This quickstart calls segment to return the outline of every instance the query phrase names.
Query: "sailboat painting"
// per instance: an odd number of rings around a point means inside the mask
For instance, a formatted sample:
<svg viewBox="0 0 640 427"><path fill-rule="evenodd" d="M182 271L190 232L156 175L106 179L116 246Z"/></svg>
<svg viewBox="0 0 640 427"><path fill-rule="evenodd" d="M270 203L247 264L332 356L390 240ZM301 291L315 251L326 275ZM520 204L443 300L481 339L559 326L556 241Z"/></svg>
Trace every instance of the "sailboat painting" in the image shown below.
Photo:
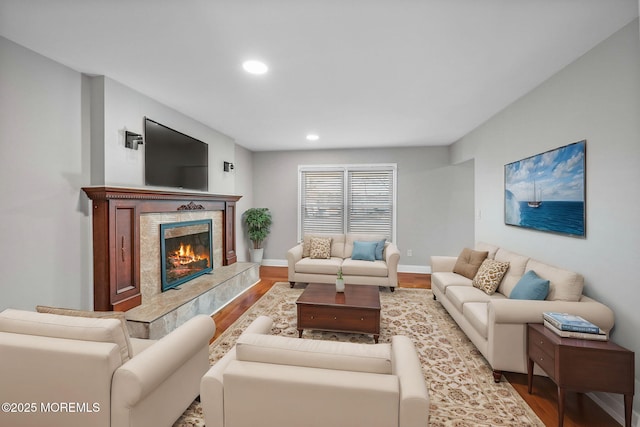
<svg viewBox="0 0 640 427"><path fill-rule="evenodd" d="M586 139L578 142L539 154L505 165L504 170L505 194L504 206L505 224L542 231L584 238L586 234L585 222L586 218L585 202L586 168Z"/></svg>

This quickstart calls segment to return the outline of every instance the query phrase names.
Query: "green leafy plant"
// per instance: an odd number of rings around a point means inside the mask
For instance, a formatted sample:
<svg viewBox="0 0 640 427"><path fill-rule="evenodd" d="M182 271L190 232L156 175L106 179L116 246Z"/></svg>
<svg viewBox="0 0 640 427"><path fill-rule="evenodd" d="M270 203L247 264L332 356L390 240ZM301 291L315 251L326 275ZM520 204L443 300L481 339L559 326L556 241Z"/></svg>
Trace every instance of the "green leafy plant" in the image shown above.
<svg viewBox="0 0 640 427"><path fill-rule="evenodd" d="M337 279L343 279L342 269L340 267L338 271Z"/></svg>
<svg viewBox="0 0 640 427"><path fill-rule="evenodd" d="M272 223L272 217L268 208L251 208L244 212L244 221L246 224L249 238L253 243L253 249L261 249L263 242L270 233L270 227Z"/></svg>

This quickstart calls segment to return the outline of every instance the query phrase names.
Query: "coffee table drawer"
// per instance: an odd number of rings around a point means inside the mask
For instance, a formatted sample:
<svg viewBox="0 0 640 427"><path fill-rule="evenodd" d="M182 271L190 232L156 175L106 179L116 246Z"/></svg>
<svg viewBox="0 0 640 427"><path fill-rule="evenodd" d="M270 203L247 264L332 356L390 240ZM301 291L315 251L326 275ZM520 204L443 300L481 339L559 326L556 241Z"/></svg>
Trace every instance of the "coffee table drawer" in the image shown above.
<svg viewBox="0 0 640 427"><path fill-rule="evenodd" d="M371 333L379 333L379 313L373 310L356 309L342 310L331 307L299 307L298 328L305 329L311 329L315 328L325 330L348 331L359 331Z"/></svg>

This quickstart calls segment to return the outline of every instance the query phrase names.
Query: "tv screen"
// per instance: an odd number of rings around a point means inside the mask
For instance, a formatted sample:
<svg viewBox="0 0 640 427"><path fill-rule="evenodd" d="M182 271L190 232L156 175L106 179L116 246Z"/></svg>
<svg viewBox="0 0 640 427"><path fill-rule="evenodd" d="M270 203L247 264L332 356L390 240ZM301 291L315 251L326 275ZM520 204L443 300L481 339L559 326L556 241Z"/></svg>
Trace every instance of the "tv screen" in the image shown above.
<svg viewBox="0 0 640 427"><path fill-rule="evenodd" d="M145 167L145 185L159 186L208 191L208 145L203 142L163 125L145 117L144 133Z"/></svg>

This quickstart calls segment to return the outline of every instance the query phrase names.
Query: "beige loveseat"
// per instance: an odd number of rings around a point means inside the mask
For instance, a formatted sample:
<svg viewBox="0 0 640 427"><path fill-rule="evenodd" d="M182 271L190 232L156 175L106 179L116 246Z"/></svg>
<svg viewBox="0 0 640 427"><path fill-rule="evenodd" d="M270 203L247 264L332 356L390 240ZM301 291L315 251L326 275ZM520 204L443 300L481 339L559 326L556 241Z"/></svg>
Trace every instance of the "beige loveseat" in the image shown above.
<svg viewBox="0 0 640 427"><path fill-rule="evenodd" d="M367 344L313 340L270 335L272 320L266 317L258 317L238 339L235 347L213 366L201 380L201 399L207 427L233 426L238 427L282 427L291 426L320 427L332 426L337 427L367 426L376 427L424 427L428 425L429 397L420 362L411 340L403 336L394 336L389 344Z"/></svg>
<svg viewBox="0 0 640 427"><path fill-rule="evenodd" d="M91 318L7 309L0 313L0 401L16 404L0 413L0 425L16 427L170 427L199 394L200 379L209 368L208 346L215 330L214 321L206 315L194 317L158 341L129 338L125 333L123 321L113 318Z"/></svg>
<svg viewBox="0 0 640 427"><path fill-rule="evenodd" d="M311 283L335 283L338 272L341 268L345 284L388 286L393 291L398 284L397 273L400 253L396 245L391 242L385 241L381 259L373 261L351 259L355 242L372 242L384 240L384 236L373 234L364 234L350 233L346 234L305 234L303 241L287 252L288 270L288 279L292 288L296 282ZM330 258L320 259L310 256L309 251L311 239L318 237L331 239Z"/></svg>
<svg viewBox="0 0 640 427"><path fill-rule="evenodd" d="M493 369L496 382L500 380L502 371L527 373L526 338L526 323L543 323L543 312L548 311L572 313L583 317L608 332L614 325L614 314L607 306L582 294L583 286L583 278L580 274L543 263L527 256L514 253L502 248L484 243L478 243L475 251L488 252L487 258L509 263L509 267L495 292L491 295L472 285L472 279L453 272L458 258L454 256L431 256L432 277L431 282L434 298L438 300L483 355ZM509 298L514 288L524 274L532 269L541 278L550 280L548 294L544 300L526 300Z"/></svg>

